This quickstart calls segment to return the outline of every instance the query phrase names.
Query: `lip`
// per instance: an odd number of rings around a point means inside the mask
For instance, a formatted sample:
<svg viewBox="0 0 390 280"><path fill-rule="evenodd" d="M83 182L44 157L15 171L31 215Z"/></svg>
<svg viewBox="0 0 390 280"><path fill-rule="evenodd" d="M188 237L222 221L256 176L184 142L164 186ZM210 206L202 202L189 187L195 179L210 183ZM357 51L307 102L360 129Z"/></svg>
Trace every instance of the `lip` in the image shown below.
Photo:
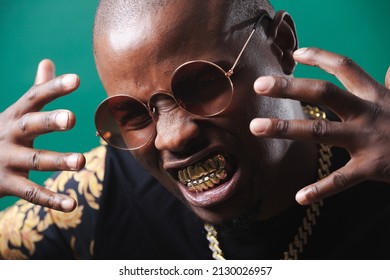
<svg viewBox="0 0 390 280"><path fill-rule="evenodd" d="M211 155L219 153L223 155L226 154L232 154L231 152L227 151L225 147L222 147L218 145L219 146L213 146L203 150L182 160L171 161L169 162L163 163L162 168L166 170L173 178L176 178L176 174L178 170L182 169L190 165L192 165Z"/></svg>

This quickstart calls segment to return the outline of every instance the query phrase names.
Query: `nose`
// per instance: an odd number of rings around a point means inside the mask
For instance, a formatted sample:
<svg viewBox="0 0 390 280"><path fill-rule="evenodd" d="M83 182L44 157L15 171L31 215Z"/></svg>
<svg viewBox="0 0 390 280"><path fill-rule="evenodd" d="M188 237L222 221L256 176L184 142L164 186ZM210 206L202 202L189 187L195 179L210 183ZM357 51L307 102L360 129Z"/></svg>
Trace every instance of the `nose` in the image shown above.
<svg viewBox="0 0 390 280"><path fill-rule="evenodd" d="M155 147L159 150L167 150L173 152L180 152L184 151L188 143L199 136L199 129L198 125L194 121L194 116L189 113L178 107L175 108L166 112L160 112L157 119L156 124L156 130L157 132L155 140Z"/></svg>

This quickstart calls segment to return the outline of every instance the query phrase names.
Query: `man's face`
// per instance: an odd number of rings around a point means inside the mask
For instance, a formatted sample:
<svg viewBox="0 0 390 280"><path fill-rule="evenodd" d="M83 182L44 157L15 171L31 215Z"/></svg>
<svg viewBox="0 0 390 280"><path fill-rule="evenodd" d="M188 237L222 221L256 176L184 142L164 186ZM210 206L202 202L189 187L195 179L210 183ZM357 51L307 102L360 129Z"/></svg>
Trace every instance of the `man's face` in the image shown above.
<svg viewBox="0 0 390 280"><path fill-rule="evenodd" d="M249 130L249 123L253 118L262 116L283 117L279 112L287 112L283 105L276 100L258 97L253 90L253 83L258 76L282 73L279 65L274 57L266 40L263 28L259 28L240 61L232 77L235 90L232 102L224 112L211 118L198 117L183 110L170 98L158 98L156 104L158 114L156 125L157 134L147 145L138 150L132 152L135 158L172 193L185 203L202 219L210 222L217 223L229 220L250 208L261 207L261 202L270 193L278 191L275 186L278 180L274 170L277 170L288 147L287 142L279 140L265 140L254 137ZM179 2L151 15L144 15L136 26L119 31L112 30L95 38L95 52L98 71L108 95L127 94L147 103L152 93L158 90L170 91L170 78L175 69L181 64L191 60L206 60L216 63L227 71L233 64L250 31L250 26L233 32L219 11L209 11L210 17L196 5L192 7L181 7L180 1L173 2ZM203 189L190 188L181 182L180 177L187 176L194 180L214 175L205 173L213 173L216 178L203 185Z"/></svg>

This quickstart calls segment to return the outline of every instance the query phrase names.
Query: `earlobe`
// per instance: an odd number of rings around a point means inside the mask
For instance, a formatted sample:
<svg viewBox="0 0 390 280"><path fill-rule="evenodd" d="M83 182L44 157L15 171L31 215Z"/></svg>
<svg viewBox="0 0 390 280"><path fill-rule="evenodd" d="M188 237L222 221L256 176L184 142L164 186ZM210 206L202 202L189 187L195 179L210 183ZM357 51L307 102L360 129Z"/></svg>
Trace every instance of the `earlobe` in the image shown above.
<svg viewBox="0 0 390 280"><path fill-rule="evenodd" d="M298 44L295 26L294 22L290 15L285 11L278 11L275 15L273 20L270 23L267 30L267 35L269 39L272 42L271 47L273 52L277 57L281 65L283 70L286 75L291 75L295 69L296 63L293 57L293 52L298 48Z"/></svg>

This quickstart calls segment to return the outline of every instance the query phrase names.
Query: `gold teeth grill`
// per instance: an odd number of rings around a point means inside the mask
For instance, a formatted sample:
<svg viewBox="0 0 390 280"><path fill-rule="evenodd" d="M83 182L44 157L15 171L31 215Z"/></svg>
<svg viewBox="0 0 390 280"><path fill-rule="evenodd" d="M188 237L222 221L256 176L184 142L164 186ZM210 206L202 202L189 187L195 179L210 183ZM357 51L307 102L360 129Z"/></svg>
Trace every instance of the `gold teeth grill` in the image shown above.
<svg viewBox="0 0 390 280"><path fill-rule="evenodd" d="M227 177L227 173L225 169L226 163L225 158L221 155L217 155L211 159L207 159L207 160L203 162L199 162L184 169L179 171L178 174L179 181L187 186L190 191L201 192L213 187L221 181Z"/></svg>

